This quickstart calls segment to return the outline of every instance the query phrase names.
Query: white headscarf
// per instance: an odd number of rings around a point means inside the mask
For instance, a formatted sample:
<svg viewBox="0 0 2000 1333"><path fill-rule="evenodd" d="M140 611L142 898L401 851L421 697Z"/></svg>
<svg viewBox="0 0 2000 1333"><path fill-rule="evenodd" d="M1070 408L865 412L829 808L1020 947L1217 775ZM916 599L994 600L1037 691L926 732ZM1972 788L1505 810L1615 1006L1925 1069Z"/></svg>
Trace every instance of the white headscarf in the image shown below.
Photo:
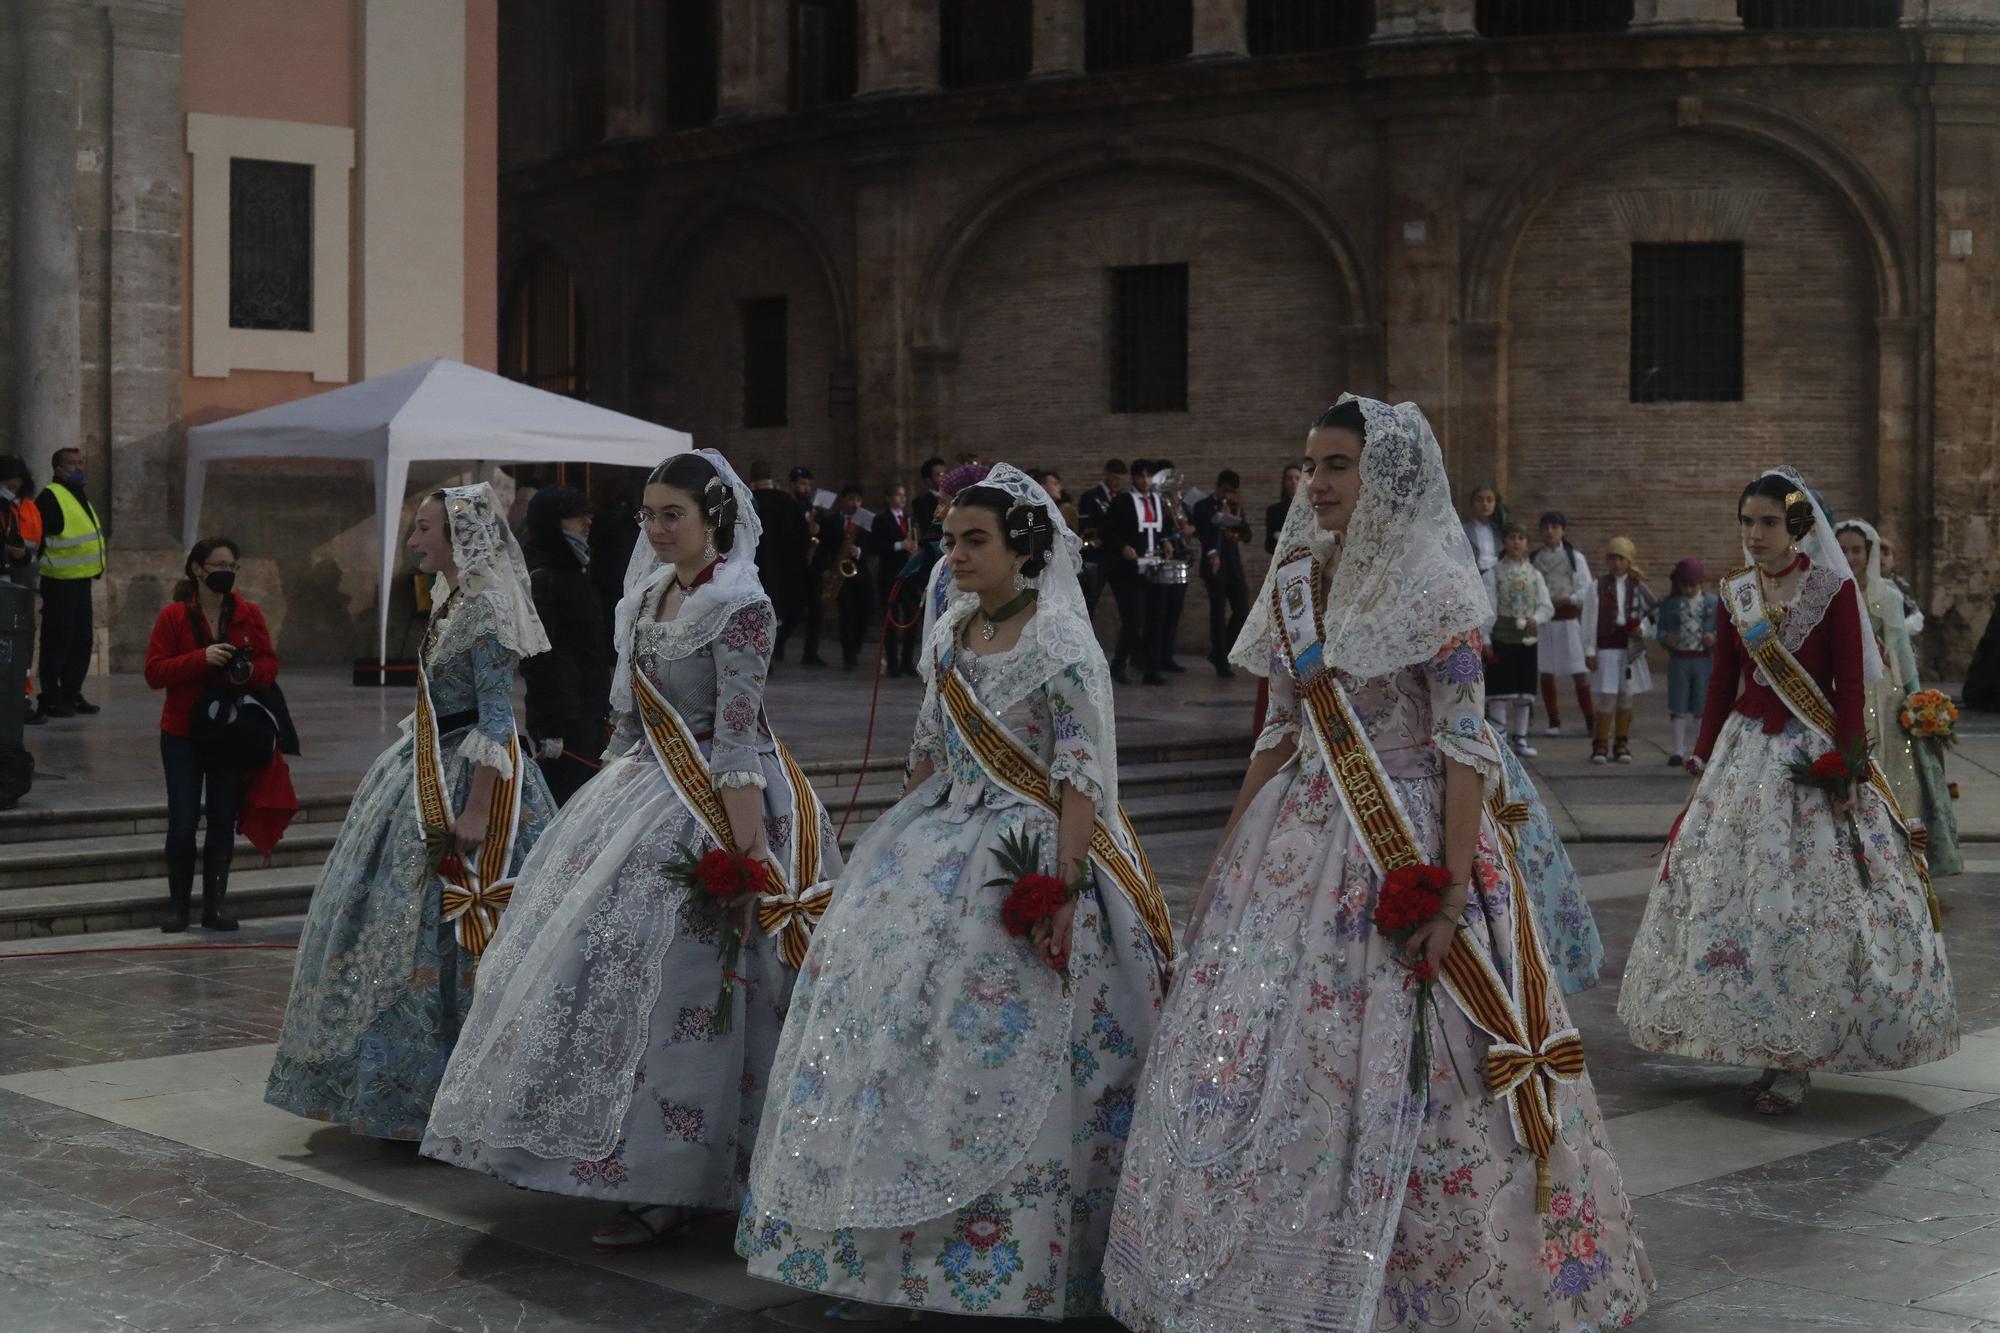
<svg viewBox="0 0 2000 1333"><path fill-rule="evenodd" d="M1366 426L1360 460L1361 492L1328 593L1323 634L1325 660L1355 678L1368 679L1434 658L1454 637L1485 627L1491 612L1476 561L1453 503L1439 445L1422 411L1412 402L1395 406L1345 393L1338 403L1358 402ZM1289 554L1306 547L1326 562L1334 555L1335 537L1319 528L1308 496L1309 478L1297 488L1280 533L1272 565L1229 660L1258 675L1268 675L1273 629L1271 606L1277 571Z"/></svg>
<svg viewBox="0 0 2000 1333"><path fill-rule="evenodd" d="M529 575L519 547L491 484L483 483L445 488L443 503L457 576L456 605L446 624L477 625L481 633L492 633L509 652L523 659L547 651L550 644L533 604ZM474 603L483 603L491 618L463 614ZM434 594L434 605L442 609L448 599Z"/></svg>
<svg viewBox="0 0 2000 1333"><path fill-rule="evenodd" d="M1856 585L1857 611L1870 606L1867 593L1855 578L1838 541L1837 529L1828 517L1816 491L1806 483L1797 469L1789 465L1767 470L1759 478L1778 476L1803 496L1811 506L1814 522L1807 535L1797 540L1797 549L1807 557L1813 567L1835 572L1841 580ZM1864 683L1872 685L1882 678L1885 668L1872 631L1864 621L1861 634ZM1880 542L1872 527L1866 527L1871 539L1870 583L1879 583ZM1744 554L1746 563L1754 564L1746 548ZM1900 615L1899 598L1896 613Z"/></svg>
<svg viewBox="0 0 2000 1333"><path fill-rule="evenodd" d="M710 463L718 474L715 483L735 496L736 510L728 551L711 579L687 595L669 628L668 656L684 656L715 638L731 616L744 607L768 599L758 576L754 557L762 531L751 492L719 452L701 448L693 452ZM613 615L619 661L612 682L610 699L615 712L630 712L634 706L630 678L635 626L643 608L675 574L674 567L659 560L642 527L626 571L623 594ZM706 495L693 496L705 511L711 508Z"/></svg>

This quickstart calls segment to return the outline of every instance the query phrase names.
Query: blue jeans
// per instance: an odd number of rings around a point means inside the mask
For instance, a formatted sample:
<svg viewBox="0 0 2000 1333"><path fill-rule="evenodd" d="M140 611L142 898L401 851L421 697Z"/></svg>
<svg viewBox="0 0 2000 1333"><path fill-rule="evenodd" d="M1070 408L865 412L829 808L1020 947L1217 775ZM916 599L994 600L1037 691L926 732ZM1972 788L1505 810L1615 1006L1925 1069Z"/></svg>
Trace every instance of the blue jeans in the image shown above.
<svg viewBox="0 0 2000 1333"><path fill-rule="evenodd" d="M166 846L170 883L183 873L191 885L196 843L196 833L206 795L207 831L202 858L205 882L227 873L232 858L243 775L239 768L213 763L203 756L191 739L162 731L160 737L168 800L168 824Z"/></svg>

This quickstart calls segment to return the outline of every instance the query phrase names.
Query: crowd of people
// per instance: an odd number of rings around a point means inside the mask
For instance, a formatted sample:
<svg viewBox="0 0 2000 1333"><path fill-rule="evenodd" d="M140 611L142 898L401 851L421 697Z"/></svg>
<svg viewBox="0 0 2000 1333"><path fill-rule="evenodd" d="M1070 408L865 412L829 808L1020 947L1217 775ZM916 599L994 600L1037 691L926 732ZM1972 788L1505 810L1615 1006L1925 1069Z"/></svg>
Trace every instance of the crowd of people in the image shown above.
<svg viewBox="0 0 2000 1333"><path fill-rule="evenodd" d="M734 1215L736 1248L754 1275L838 1298L836 1319L930 1310L1051 1320L1108 1313L1135 1330L1622 1327L1645 1311L1653 1282L1565 997L1597 983L1604 953L1569 860L1523 763L1537 692L1555 729L1559 676L1570 676L1598 758L1629 762L1629 708L1649 687L1643 643L1661 639L1693 789L1626 968L1618 1013L1642 1048L1748 1067L1754 1113L1796 1111L1814 1072L1904 1068L1950 1055L1960 1034L1930 876L1949 871L1934 752L1893 760L1895 711L1915 686L1906 615L1872 526L1833 519L1795 472L1752 478L1736 511L1748 563L1711 590L1686 560L1655 599L1631 541L1612 537L1594 578L1559 513L1542 516L1539 546L1488 489L1458 513L1423 413L1348 395L1313 422L1267 521L1264 588L1248 598L1238 545L1253 539L1233 477L1180 510L1159 492L1163 461L1129 465L1072 503L1055 473L930 461L914 503L893 489L872 514L857 487L823 498L808 470L744 480L713 450L673 456L647 477L609 626L609 668L586 681L537 659L604 632L582 594L597 562L581 496L544 490L529 504L524 551L489 486L441 489L420 505L407 546L437 585L410 726L364 777L313 899L266 1097L273 1105L525 1187L609 1204L592 1242L609 1251L668 1242L710 1215ZM1216 668L1265 678L1269 707L1191 918L1177 937L1142 845L1119 803L1115 677L1173 670L1174 583L1145 573L1185 550L1210 585ZM827 813L765 714L763 690L789 639L812 661L816 602L834 602L844 663L860 663L858 622L891 611L887 666L924 684L901 797L844 856ZM522 739L511 710L516 671L550 680ZM1090 610L1107 583L1119 605L1116 646L1102 649ZM187 625L225 614L196 586ZM211 546L190 581L223 571Z"/></svg>

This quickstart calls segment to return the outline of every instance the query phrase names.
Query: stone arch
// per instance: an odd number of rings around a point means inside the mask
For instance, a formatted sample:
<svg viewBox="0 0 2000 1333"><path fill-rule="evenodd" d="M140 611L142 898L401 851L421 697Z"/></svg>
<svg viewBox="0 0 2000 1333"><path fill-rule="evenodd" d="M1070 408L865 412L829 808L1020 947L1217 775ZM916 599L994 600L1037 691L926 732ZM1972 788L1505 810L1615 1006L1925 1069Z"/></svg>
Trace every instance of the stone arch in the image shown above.
<svg viewBox="0 0 2000 1333"><path fill-rule="evenodd" d="M1016 208L1066 180L1115 168L1161 168L1223 178L1270 200L1293 215L1317 236L1342 278L1350 325L1371 326L1377 305L1367 287L1367 271L1353 243L1325 203L1308 185L1277 166L1246 156L1240 150L1188 139L1118 137L1043 159L995 186L951 221L926 264L917 289L916 324L919 347L945 350L951 343L947 317L952 286L959 270L997 221Z"/></svg>
<svg viewBox="0 0 2000 1333"><path fill-rule="evenodd" d="M824 281L838 336L838 353L844 358L852 357L854 336L851 298L830 244L805 209L780 193L755 185L738 185L705 196L697 205L678 215L661 239L648 285L648 308L658 309L682 275L696 247L711 230L728 216L747 213L767 217L792 235L810 257Z"/></svg>
<svg viewBox="0 0 2000 1333"><path fill-rule="evenodd" d="M1530 165L1491 206L1472 237L1462 284L1462 314L1469 323L1502 320L1508 307L1508 285L1519 244L1542 207L1574 174L1632 141L1684 132L1711 134L1745 141L1781 155L1802 167L1843 202L1867 244L1873 272L1878 317L1887 321L1907 317L1914 299L1906 247L1886 195L1867 169L1836 141L1810 122L1775 108L1734 98L1684 98L1676 102L1648 101L1594 121L1582 134L1564 131L1529 155Z"/></svg>

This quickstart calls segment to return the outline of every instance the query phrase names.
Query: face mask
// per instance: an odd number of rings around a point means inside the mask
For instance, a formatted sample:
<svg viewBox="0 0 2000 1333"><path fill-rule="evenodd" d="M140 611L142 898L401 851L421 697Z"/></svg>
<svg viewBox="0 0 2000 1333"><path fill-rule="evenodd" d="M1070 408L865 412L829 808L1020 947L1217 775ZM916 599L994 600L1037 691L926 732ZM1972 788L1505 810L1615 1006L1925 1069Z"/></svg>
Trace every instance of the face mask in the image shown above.
<svg viewBox="0 0 2000 1333"><path fill-rule="evenodd" d="M217 594L226 594L232 589L236 571L230 570L208 571L204 576L204 583L209 590Z"/></svg>
<svg viewBox="0 0 2000 1333"><path fill-rule="evenodd" d="M16 494L12 488L4 485L0 485L0 501L11 502L15 500Z"/></svg>
<svg viewBox="0 0 2000 1333"><path fill-rule="evenodd" d="M78 469L66 475L65 482L72 490L82 490L85 485L85 474L82 469Z"/></svg>

